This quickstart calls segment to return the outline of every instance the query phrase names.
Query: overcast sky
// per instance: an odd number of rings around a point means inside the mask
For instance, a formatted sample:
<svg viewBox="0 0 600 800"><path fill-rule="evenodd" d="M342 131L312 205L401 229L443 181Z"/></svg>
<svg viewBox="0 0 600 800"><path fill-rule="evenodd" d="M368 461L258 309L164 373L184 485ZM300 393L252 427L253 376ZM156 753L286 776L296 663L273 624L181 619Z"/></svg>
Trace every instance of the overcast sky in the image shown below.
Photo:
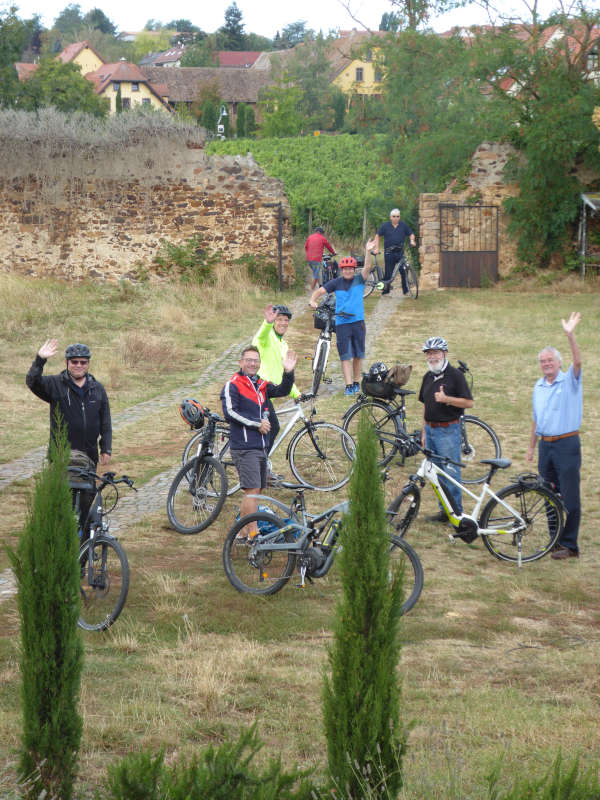
<svg viewBox="0 0 600 800"><path fill-rule="evenodd" d="M164 23L181 18L187 19L206 32L212 32L224 24L224 12L233 0L217 0L201 3L184 0L130 0L80 0L79 5L83 14L95 7L100 8L120 31L140 31L150 18ZM252 32L272 38L278 30L291 23L300 20L306 21L307 27L327 33L331 29L347 29L360 26L353 19L339 0L280 0L273 2L262 0L237 0L237 4L242 12L246 32ZM66 0L15 0L19 16L24 19L40 13L44 27L51 27L56 17L70 3ZM383 13L394 10L389 0L346 0L352 15L370 29L377 29ZM483 13L476 5L443 16L432 21L432 27L438 31L446 30L455 25L466 25L488 22ZM499 0L499 5L507 7L514 3L523 7L523 0ZM13 3L0 0L0 7L5 9Z"/></svg>

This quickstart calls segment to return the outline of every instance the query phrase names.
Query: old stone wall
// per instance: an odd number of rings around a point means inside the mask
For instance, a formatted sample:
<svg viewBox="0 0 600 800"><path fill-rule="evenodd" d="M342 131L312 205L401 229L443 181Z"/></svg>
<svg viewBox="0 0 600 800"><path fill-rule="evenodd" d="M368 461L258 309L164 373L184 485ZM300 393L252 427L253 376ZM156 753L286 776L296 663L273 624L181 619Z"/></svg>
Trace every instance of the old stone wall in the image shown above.
<svg viewBox="0 0 600 800"><path fill-rule="evenodd" d="M0 269L38 276L52 275L70 279L93 278L111 280L137 276L141 268L152 271L152 262L160 247L162 238L177 245L199 233L210 252L220 252L224 266L245 254L261 255L278 265L278 204L283 203L283 271L288 283L294 280L289 206L282 183L265 175L249 155L244 157L206 155L203 149L175 146L168 159L161 158L161 166L157 168L147 147L131 147L108 158L84 159L76 163L63 156L63 163L49 162L30 175L25 168L15 177L0 177Z"/></svg>
<svg viewBox="0 0 600 800"><path fill-rule="evenodd" d="M473 154L472 167L465 183L459 187L457 181L453 181L444 192L437 194L424 194L420 195L419 214L419 227L421 268L420 285L424 288L437 288L439 284L440 262L440 218L439 207L440 203L451 203L459 205L494 205L499 207L498 254L498 270L500 275L507 275L517 264L515 243L507 232L507 216L502 209L502 203L505 197L518 194L518 186L506 182L503 172L508 160L515 152L510 145L486 142L481 144Z"/></svg>

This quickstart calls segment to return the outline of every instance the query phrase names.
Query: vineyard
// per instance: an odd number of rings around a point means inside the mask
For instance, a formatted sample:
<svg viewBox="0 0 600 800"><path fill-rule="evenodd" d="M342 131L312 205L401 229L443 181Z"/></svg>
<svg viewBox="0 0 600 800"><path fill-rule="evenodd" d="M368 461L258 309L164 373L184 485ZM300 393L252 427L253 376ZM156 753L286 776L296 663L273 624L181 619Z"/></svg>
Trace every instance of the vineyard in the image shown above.
<svg viewBox="0 0 600 800"><path fill-rule="evenodd" d="M366 207L368 224L371 229L386 219L392 206L402 204L402 187L393 186L392 170L384 136L363 137L358 135L342 135L249 140L243 139L209 143L208 152L233 155L251 153L258 164L270 175L278 178L284 182L292 210L292 223L296 232L306 233L311 209L313 224L320 224L339 236L353 237L361 234L364 211Z"/></svg>

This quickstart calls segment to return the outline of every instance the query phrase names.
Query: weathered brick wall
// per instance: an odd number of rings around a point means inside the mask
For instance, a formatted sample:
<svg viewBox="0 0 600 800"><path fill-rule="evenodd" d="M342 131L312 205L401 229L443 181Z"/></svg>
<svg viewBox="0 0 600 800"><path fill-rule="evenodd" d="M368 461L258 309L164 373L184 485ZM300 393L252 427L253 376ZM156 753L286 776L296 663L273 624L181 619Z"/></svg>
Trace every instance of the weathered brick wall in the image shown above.
<svg viewBox="0 0 600 800"><path fill-rule="evenodd" d="M137 276L140 263L146 269L152 268L152 260L160 248L160 238L179 244L195 234L201 234L210 251L221 251L224 265L245 254L263 255L278 264L278 202L283 206L283 272L289 282L294 280L289 206L282 183L265 175L251 157L209 156L203 150L182 146L172 151L167 167L156 168L147 148L130 148L125 152L115 153L114 158L66 164L63 175L56 163L25 177L0 178L0 269L38 276L52 275L73 279L89 277L112 280Z"/></svg>
<svg viewBox="0 0 600 800"><path fill-rule="evenodd" d="M420 256L421 264L420 285L426 288L437 288L439 284L440 260L440 230L439 207L440 203L453 203L459 205L474 203L485 205L495 205L499 207L499 222L498 239L499 243L498 268L500 275L506 275L516 266L517 260L514 240L507 233L507 216L502 210L502 203L505 197L514 196L519 192L516 186L505 181L503 174L507 161L514 152L510 145L486 142L481 144L473 155L471 171L467 179L465 187L457 191L456 181L452 182L443 193L435 194L424 194L420 195L419 214Z"/></svg>

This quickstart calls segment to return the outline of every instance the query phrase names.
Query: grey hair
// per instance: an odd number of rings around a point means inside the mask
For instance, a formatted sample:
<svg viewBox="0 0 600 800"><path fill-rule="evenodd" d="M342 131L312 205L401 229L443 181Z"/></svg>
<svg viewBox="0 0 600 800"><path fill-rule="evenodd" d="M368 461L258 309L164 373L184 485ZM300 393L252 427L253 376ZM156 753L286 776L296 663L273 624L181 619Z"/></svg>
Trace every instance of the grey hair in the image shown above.
<svg viewBox="0 0 600 800"><path fill-rule="evenodd" d="M397 214L400 215L400 209L396 208L395 208L390 211L390 218L393 214Z"/></svg>
<svg viewBox="0 0 600 800"><path fill-rule="evenodd" d="M538 361L539 361L543 353L547 352L551 352L553 356L557 359L560 364L562 364L562 357L559 351L555 348L551 346L547 346L542 349L538 354Z"/></svg>

